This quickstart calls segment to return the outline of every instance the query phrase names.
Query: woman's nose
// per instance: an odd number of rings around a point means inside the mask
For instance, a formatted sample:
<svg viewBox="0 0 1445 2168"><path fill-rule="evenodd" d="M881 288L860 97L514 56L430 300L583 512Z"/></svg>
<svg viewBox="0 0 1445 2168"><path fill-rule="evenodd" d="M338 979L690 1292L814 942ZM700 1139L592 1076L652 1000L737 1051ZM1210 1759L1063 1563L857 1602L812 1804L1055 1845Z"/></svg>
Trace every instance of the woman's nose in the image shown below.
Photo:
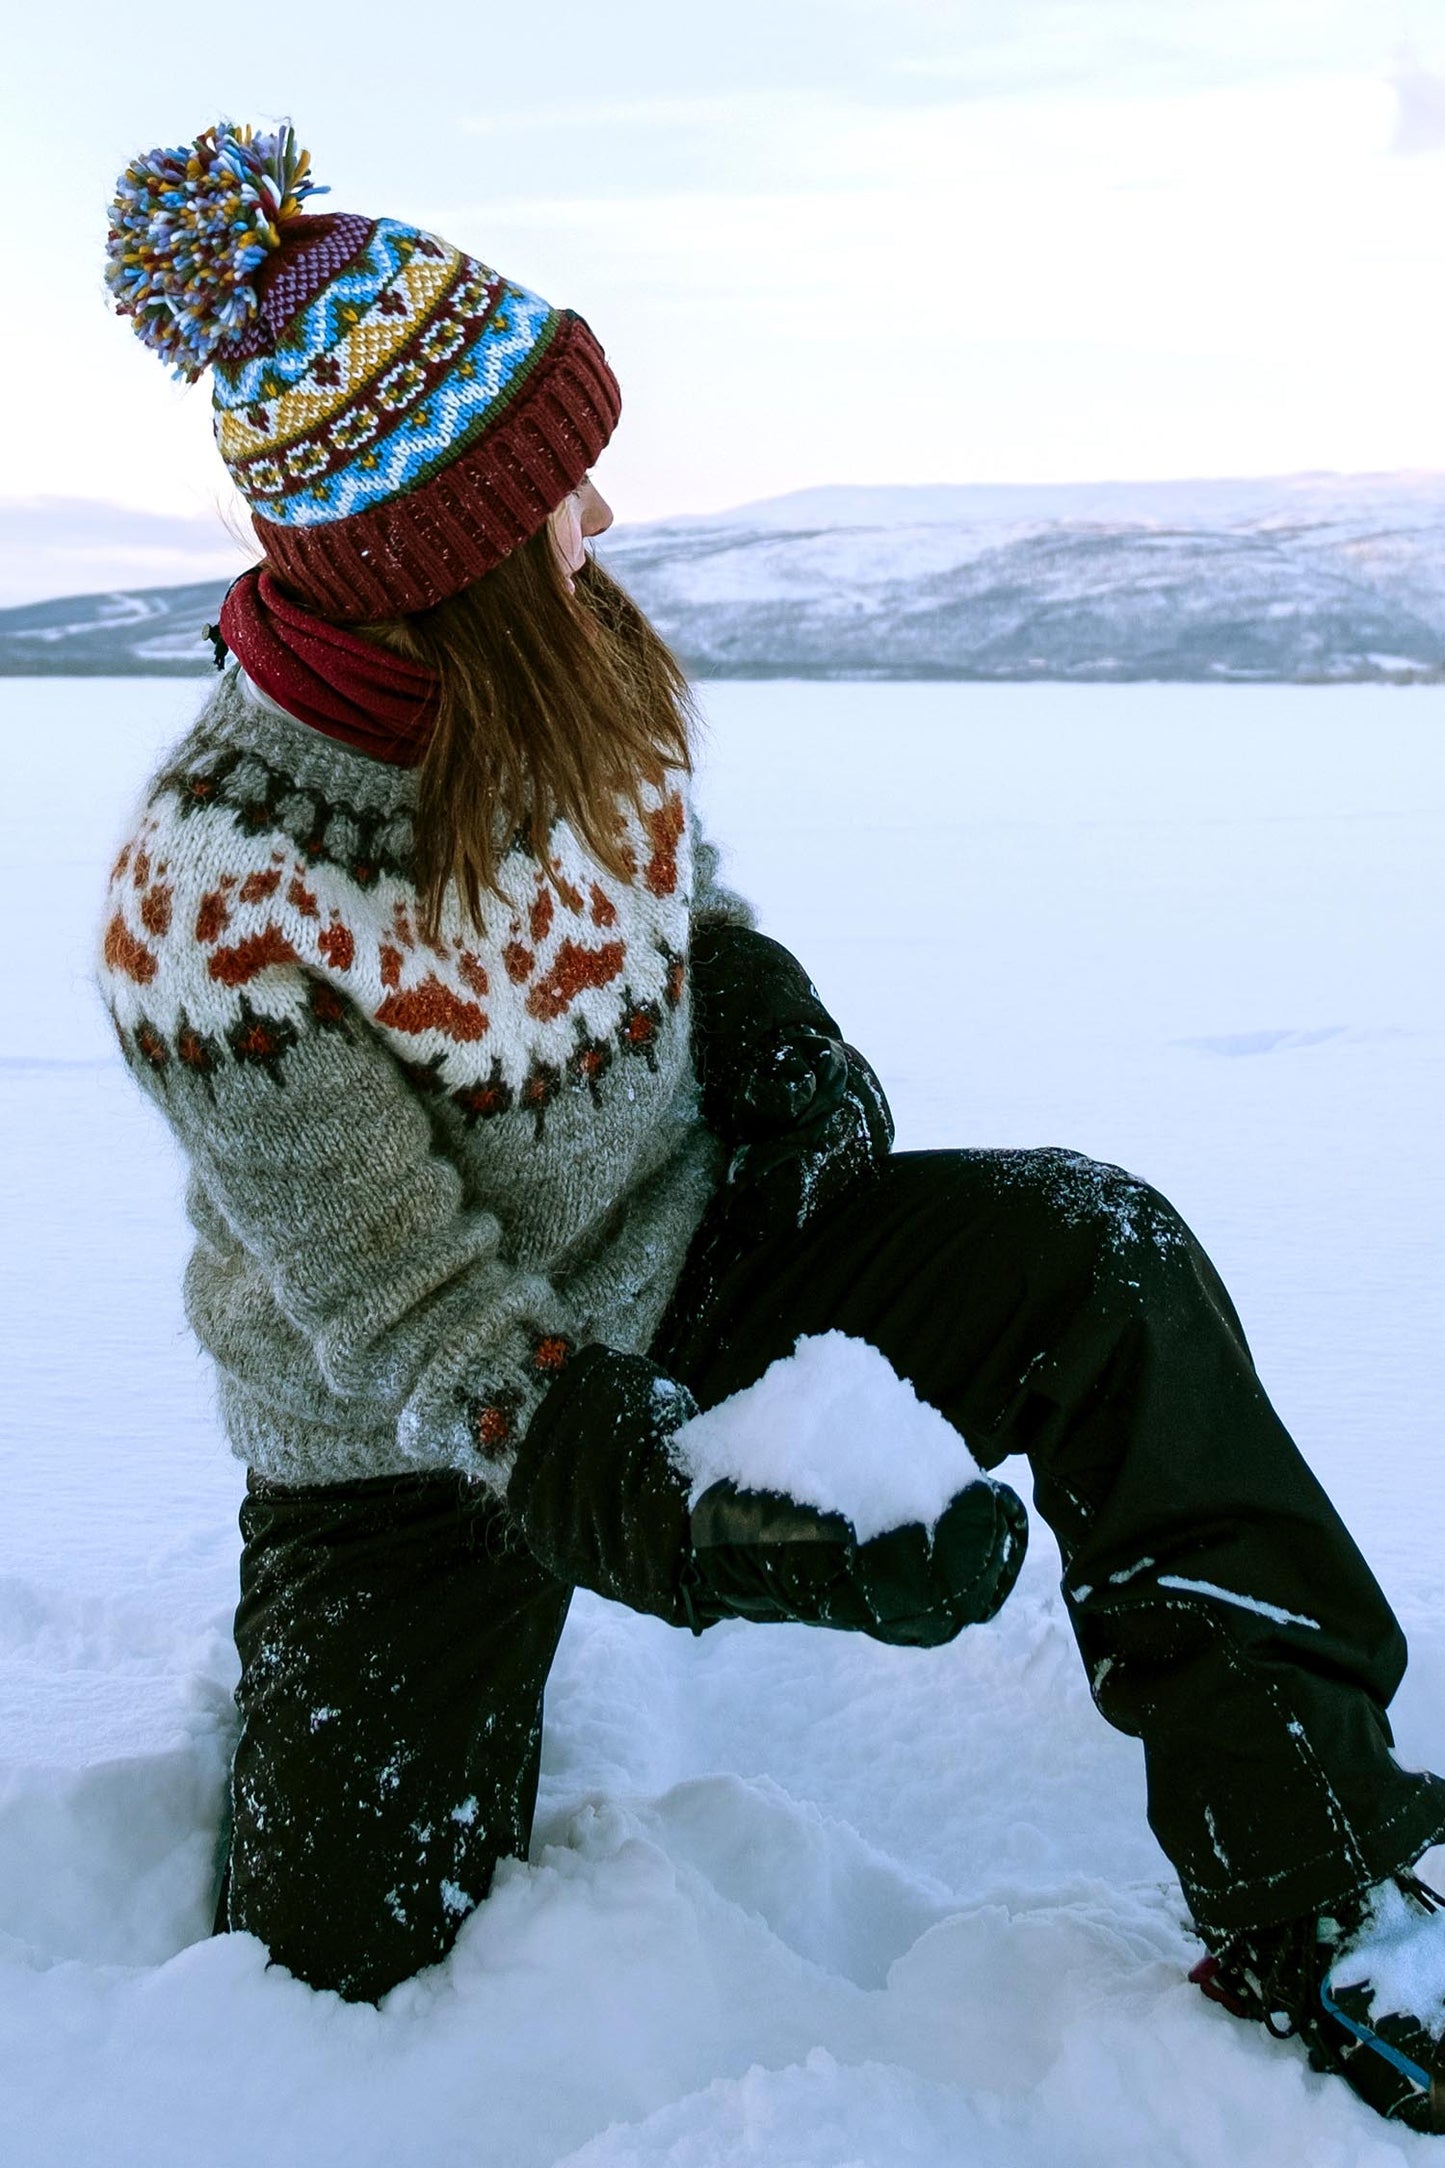
<svg viewBox="0 0 1445 2168"><path fill-rule="evenodd" d="M589 480L583 484L579 492L582 535L589 538L604 532L612 525L614 516L611 507Z"/></svg>

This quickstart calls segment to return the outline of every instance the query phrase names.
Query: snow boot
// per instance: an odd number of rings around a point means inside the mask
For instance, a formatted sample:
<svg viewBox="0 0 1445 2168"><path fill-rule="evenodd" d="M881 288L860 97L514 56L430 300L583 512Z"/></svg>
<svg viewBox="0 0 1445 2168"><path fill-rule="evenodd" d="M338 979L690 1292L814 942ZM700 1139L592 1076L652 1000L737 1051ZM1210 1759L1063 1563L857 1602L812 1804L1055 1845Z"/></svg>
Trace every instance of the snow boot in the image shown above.
<svg viewBox="0 0 1445 2168"><path fill-rule="evenodd" d="M670 1437L697 1409L688 1389L643 1357L592 1344L572 1357L528 1425L508 1486L507 1503L532 1554L556 1576L698 1632L726 1618L830 1625L900 1645L935 1646L995 1614L1016 1581L1027 1543L1027 1517L1021 1501L1007 1486L983 1477L958 1492L931 1532L915 1522L860 1542L849 1520L773 1493L738 1490L729 1480L715 1483L690 1507L688 1478L670 1453Z"/></svg>
<svg viewBox="0 0 1445 2168"><path fill-rule="evenodd" d="M1338 2074L1380 2115L1423 2133L1445 2134L1445 1901L1412 1873L1401 1872L1322 1912L1276 1927L1240 1934L1194 1967L1189 1978L1237 2016L1260 2021L1278 2039L1298 2035L1307 2046L1313 2068Z"/></svg>

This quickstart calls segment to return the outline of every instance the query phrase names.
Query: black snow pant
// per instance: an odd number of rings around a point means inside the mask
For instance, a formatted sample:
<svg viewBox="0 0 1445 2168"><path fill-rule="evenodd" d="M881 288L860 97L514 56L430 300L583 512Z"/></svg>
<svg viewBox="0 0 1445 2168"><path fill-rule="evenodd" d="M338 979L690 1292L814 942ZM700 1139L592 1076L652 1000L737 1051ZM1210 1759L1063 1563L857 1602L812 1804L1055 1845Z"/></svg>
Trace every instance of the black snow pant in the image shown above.
<svg viewBox="0 0 1445 2168"><path fill-rule="evenodd" d="M1395 1764L1386 1709L1405 1668L1404 1638L1374 1578L1265 1397L1230 1300L1202 1250L1169 1204L1136 1178L1064 1151L897 1154L798 1228L769 1229L758 1198L724 1191L700 1230L652 1353L708 1407L751 1382L802 1335L837 1329L872 1342L959 1430L985 1467L1022 1453L1064 1560L1064 1596L1095 1702L1108 1722L1144 1743L1150 1825L1178 1872L1195 1921L1213 1939L1307 1911L1415 1859L1445 1834L1445 1782ZM418 1476L295 1490L253 1481L242 1515L241 1677L230 1862L217 1925L255 1931L279 1961L314 1983L370 1999L443 1954L504 1855L525 1855L536 1788L543 1688L571 1595L521 1550L504 1511L453 1476Z"/></svg>

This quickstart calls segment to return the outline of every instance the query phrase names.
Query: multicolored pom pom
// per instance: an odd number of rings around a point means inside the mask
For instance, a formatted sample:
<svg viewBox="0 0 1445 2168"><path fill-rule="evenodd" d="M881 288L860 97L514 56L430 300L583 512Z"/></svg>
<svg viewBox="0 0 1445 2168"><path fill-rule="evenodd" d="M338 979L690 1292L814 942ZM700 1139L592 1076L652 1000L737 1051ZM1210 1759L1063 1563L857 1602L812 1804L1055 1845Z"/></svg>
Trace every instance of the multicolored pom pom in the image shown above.
<svg viewBox="0 0 1445 2168"><path fill-rule="evenodd" d="M253 278L308 195L325 192L308 179L309 153L299 148L290 124L266 136L221 121L189 145L174 149L156 148L133 160L119 180L111 210L105 275L119 313L132 316L137 334L187 383L196 381L215 355L247 330L260 309Z"/></svg>

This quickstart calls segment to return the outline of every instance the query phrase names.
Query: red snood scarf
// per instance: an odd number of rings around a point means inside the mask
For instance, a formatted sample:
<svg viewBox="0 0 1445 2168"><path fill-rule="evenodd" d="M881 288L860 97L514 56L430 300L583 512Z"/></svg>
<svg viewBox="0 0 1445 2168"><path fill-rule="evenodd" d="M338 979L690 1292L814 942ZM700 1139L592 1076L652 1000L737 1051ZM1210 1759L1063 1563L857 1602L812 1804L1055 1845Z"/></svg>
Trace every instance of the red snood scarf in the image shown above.
<svg viewBox="0 0 1445 2168"><path fill-rule="evenodd" d="M304 723L376 759L398 767L415 767L425 754L437 712L437 680L432 672L313 614L282 589L265 566L246 571L232 586L223 601L219 622L221 638L252 682L281 708Z"/></svg>

